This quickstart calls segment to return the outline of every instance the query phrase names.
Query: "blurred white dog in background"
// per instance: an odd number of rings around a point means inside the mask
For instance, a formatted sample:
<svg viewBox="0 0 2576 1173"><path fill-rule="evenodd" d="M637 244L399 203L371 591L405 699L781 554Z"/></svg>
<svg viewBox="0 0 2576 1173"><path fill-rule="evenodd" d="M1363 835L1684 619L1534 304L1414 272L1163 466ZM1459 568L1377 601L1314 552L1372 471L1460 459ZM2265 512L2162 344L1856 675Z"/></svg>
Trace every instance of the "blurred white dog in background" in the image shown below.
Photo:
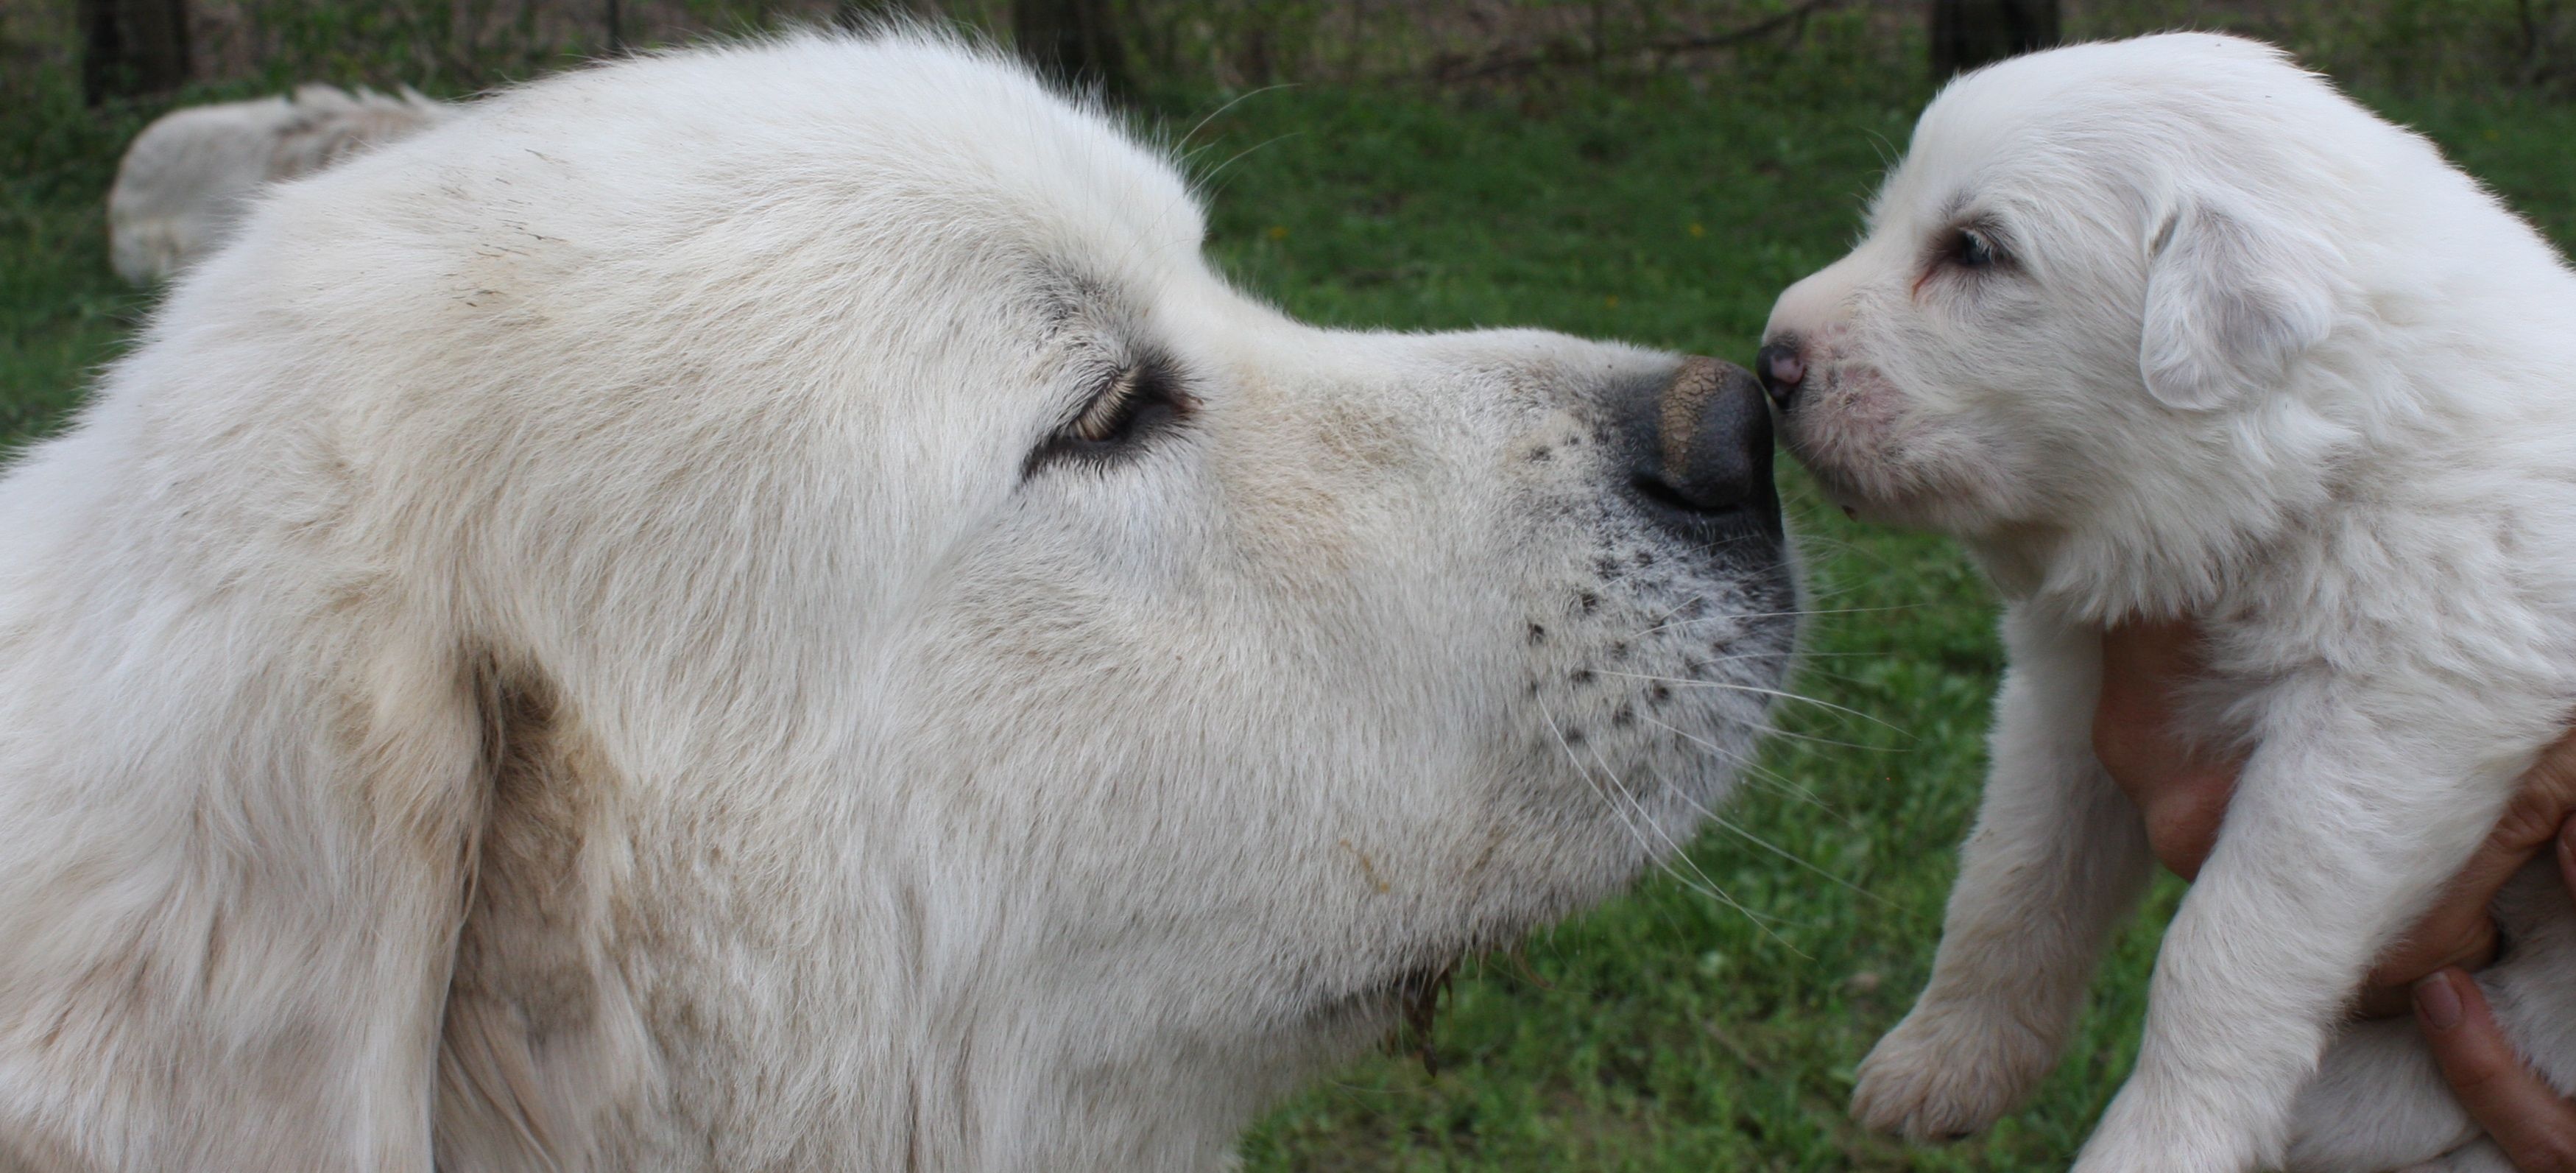
<svg viewBox="0 0 2576 1173"><path fill-rule="evenodd" d="M0 1167L16 1170L1211 1170L1255 1111L1385 1033L1453 961L1608 895L1693 833L1762 728L1790 651L1795 608L1760 389L1741 368L1532 331L1405 335L1314 330L1235 292L1201 258L1202 212L1165 158L988 55L906 36L870 42L819 38L638 58L482 100L446 124L273 190L234 243L187 273L76 428L35 448L0 484Z"/></svg>
<svg viewBox="0 0 2576 1173"><path fill-rule="evenodd" d="M2251 751L2218 844L2163 941L2138 1065L2076 1164L2081 1173L2232 1173L2275 1165L2366 1173L2444 1155L2453 1168L2499 1168L2404 1022L2355 1028L2326 1050L2370 960L2421 912L2494 824L2519 775L2561 730L2576 696L2576 278L2547 243L2420 138L2385 123L2260 43L2193 33L2070 48L2007 62L1956 82L1927 110L1851 254L1782 294L1759 363L1781 407L1784 441L1835 499L1862 516L1954 533L2006 594L2010 673L1998 703L1991 775L1927 991L1863 1065L1854 1106L1867 1124L1929 1139L1980 1129L2032 1091L2064 1046L2098 954L2152 869L2138 814L2095 762L2090 739L2103 626L2126 617L2194 617L2208 630L2216 680L2190 701L2209 742ZM2484 976L2502 1018L2561 1089L2576 1090L2576 920L2543 865L2498 905L2521 952ZM2293 1112L2324 1055L2326 1076Z"/></svg>
<svg viewBox="0 0 2576 1173"><path fill-rule="evenodd" d="M187 108L164 115L147 126L126 151L107 199L112 262L120 276L139 285L163 280L212 251L230 235L262 185L309 174L360 149L415 133L452 117L452 109L405 88L393 95L307 84L288 96Z"/></svg>

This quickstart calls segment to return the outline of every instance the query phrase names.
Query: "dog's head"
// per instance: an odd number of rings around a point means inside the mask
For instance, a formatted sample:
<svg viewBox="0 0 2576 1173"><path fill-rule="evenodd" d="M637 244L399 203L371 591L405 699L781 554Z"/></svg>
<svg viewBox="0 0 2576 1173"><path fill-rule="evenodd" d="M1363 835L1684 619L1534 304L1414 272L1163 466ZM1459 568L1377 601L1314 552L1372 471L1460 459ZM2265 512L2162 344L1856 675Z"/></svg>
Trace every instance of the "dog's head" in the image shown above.
<svg viewBox="0 0 2576 1173"><path fill-rule="evenodd" d="M2318 425L2285 426L2273 418L2308 410L2283 392L2356 301L2348 248L2368 200L2355 189L2430 155L2419 141L2385 126L2268 47L2219 35L2185 34L2062 49L2009 61L1955 81L1923 114L1908 153L1870 207L1866 237L1847 256L1787 289L1774 308L1759 365L1781 413L1783 440L1841 503L1858 514L2006 544L2028 535L2134 528L2135 515L2205 511L2232 492L2261 497L2283 486L2232 483L2256 465L2314 478Z"/></svg>
<svg viewBox="0 0 2576 1173"><path fill-rule="evenodd" d="M1750 751L1790 652L1795 598L1769 473L1769 418L1750 374L1723 364L1527 331L1408 335L1315 330L1236 292L1201 257L1201 210L1168 161L1009 66L941 42L812 39L637 60L542 83L280 192L229 249L181 282L156 341L119 370L107 394L192 446L168 454L192 532L236 531L265 593L230 599L282 635L273 654L346 656L313 697L375 754L449 752L492 796L414 819L468 845L450 882L473 899L447 1000L442 1132L453 1152L588 1151L591 1121L655 1116L615 1144L801 1153L819 1165L955 1160L1018 1167L1162 1166L1211 1147L1303 1061L1379 1031L1418 976L1602 896L1687 838Z"/></svg>

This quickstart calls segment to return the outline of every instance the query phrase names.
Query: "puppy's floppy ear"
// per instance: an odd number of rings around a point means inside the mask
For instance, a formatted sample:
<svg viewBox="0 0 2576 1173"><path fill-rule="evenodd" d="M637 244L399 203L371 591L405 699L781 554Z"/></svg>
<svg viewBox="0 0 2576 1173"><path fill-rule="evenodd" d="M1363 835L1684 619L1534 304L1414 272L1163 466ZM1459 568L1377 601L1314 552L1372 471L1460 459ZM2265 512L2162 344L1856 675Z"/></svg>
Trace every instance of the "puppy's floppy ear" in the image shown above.
<svg viewBox="0 0 2576 1173"><path fill-rule="evenodd" d="M2279 384L2299 357L2326 338L2333 324L2341 256L2325 237L2283 217L2201 196L2183 199L2165 221L2151 244L2139 366L2147 389L2161 404L2190 411L2212 409Z"/></svg>

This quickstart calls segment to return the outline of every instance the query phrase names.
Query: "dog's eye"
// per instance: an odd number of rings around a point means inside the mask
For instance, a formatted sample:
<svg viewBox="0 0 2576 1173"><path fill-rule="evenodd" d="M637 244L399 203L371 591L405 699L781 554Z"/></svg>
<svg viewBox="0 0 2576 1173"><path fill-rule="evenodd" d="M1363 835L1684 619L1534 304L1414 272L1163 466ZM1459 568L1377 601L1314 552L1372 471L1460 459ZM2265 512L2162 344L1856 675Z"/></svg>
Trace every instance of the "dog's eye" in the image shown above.
<svg viewBox="0 0 2576 1173"><path fill-rule="evenodd" d="M1985 235L1974 229L1959 229L1952 247L1952 259L1961 266L1973 269L1989 268L1996 262L1996 255L1992 243Z"/></svg>
<svg viewBox="0 0 2576 1173"><path fill-rule="evenodd" d="M1083 445L1115 445L1131 441L1145 421L1141 418L1159 406L1169 407L1168 395L1161 394L1160 381L1149 368L1137 367L1120 372L1063 430L1063 438Z"/></svg>
<svg viewBox="0 0 2576 1173"><path fill-rule="evenodd" d="M1173 425L1187 413L1188 400L1168 363L1150 358L1120 371L1108 380L1073 418L1048 437L1030 457L1027 471L1057 460L1105 461L1129 454L1147 439Z"/></svg>

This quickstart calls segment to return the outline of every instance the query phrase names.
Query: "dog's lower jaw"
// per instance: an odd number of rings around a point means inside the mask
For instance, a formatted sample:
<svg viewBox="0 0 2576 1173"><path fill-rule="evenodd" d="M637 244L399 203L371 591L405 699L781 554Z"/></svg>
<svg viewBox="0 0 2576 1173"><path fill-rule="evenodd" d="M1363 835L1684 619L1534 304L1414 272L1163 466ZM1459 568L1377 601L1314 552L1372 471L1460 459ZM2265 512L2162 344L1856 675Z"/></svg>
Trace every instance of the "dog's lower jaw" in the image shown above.
<svg viewBox="0 0 2576 1173"><path fill-rule="evenodd" d="M1063 1067L1029 1076L1019 1096L992 1096L979 1089L963 1097L954 1075L935 1069L914 1073L907 1137L886 1168L917 1171L1134 1170L1156 1173L1199 1173L1231 1167L1242 1130L1289 1089L1310 1075L1319 1060L1345 1058L1352 1047L1366 1046L1367 1038L1283 1041L1267 1047L1256 1041L1227 1056L1198 1047L1194 1056L1117 1064L1109 1069Z"/></svg>

